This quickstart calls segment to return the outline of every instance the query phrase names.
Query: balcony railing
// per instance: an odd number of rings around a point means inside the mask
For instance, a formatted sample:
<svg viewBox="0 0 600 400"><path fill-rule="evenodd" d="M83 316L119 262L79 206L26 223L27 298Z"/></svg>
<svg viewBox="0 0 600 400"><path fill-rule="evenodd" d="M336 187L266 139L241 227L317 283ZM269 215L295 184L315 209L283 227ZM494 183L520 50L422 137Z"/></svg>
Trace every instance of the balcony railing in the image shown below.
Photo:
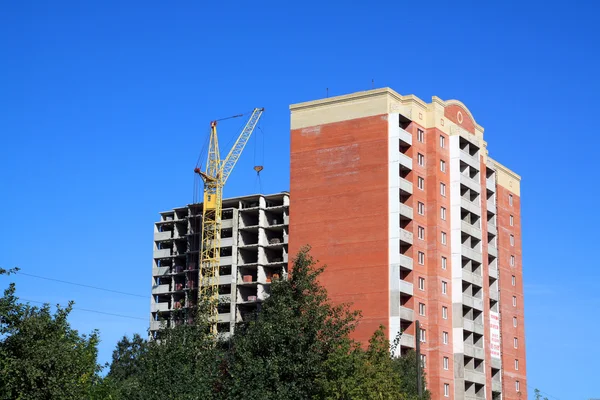
<svg viewBox="0 0 600 400"><path fill-rule="evenodd" d="M402 280L400 280L400 292L411 296L413 295L413 284L409 282Z"/></svg>
<svg viewBox="0 0 600 400"><path fill-rule="evenodd" d="M411 245L413 244L413 234L410 232L401 228L400 231L400 239L401 241Z"/></svg>
<svg viewBox="0 0 600 400"><path fill-rule="evenodd" d="M412 170L412 159L406 155L401 153L399 155L398 153L400 165L410 170Z"/></svg>

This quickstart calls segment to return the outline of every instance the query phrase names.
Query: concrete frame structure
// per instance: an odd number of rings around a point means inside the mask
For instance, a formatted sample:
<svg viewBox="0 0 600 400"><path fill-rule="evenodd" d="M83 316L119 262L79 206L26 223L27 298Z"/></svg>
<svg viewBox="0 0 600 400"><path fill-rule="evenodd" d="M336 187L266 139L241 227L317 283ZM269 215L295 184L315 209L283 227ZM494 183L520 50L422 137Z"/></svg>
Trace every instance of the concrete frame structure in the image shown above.
<svg viewBox="0 0 600 400"><path fill-rule="evenodd" d="M412 95L404 96L385 88L291 105L291 194L295 203L290 225L290 251L293 255L302 245L310 244L315 258L329 267L321 278L334 301L353 303L364 314L355 337L365 343L380 323L384 325L391 340L401 331L401 353L415 347L415 338L421 340L428 387L434 399L527 399L521 250L520 177L489 157L483 131L464 104L455 100L443 101L435 96L429 104ZM414 332L417 318L421 325L421 332Z"/></svg>
<svg viewBox="0 0 600 400"><path fill-rule="evenodd" d="M247 196L223 200L220 273L219 280L219 316L218 331L224 338L233 333L236 323L251 319L259 304L269 295L271 280L287 273L288 250L289 194L284 192L280 194ZM191 321L194 317L190 312L197 303L198 289L198 254L201 232L202 204L193 204L161 213L160 221L155 222L150 332L155 338L160 329Z"/></svg>

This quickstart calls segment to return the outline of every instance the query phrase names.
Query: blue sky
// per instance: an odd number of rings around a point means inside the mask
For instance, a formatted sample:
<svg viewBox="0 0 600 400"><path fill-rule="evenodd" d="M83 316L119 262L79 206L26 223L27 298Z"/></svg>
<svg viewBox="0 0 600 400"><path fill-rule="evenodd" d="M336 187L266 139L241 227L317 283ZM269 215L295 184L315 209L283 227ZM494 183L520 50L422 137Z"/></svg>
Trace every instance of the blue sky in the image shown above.
<svg viewBox="0 0 600 400"><path fill-rule="evenodd" d="M266 193L289 189L289 104L323 97L351 92L385 86L429 100L432 96L463 101L483 127L491 155L523 176L522 193L526 323L529 384L561 400L600 397L598 334L600 330L597 257L593 256L600 219L594 208L597 195L598 103L598 9L592 2L497 2L483 6L478 2L329 2L308 0L301 2L177 2L59 2L37 1L0 4L0 208L3 214L0 266L20 266L24 272L94 285L149 296L145 298L116 295L23 276L14 276L20 296L31 300L64 303L73 298L81 308L110 311L146 319L149 313L153 224L160 211L192 202L193 170L211 119L266 107L257 147L252 142L228 182L227 197L260 190L252 167L256 159L265 165L260 184ZM148 322L74 311L72 325L85 332L98 328L101 332L100 359L107 362L117 340L124 334L145 331ZM239 128L240 120L221 125L224 145ZM9 281L0 277L0 288Z"/></svg>

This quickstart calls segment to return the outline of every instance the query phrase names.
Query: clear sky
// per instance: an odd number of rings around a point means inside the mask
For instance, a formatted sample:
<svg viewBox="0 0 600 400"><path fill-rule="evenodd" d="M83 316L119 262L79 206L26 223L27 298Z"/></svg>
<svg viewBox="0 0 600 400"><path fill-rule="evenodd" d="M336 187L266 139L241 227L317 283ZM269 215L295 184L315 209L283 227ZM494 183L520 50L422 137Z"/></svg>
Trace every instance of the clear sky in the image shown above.
<svg viewBox="0 0 600 400"><path fill-rule="evenodd" d="M85 333L97 327L101 332L100 359L107 362L119 336L147 330L150 300L153 225L160 211L192 202L193 168L209 129L209 120L266 107L258 140L252 142L233 173L225 193L228 197L257 191L274 192L289 189L289 104L318 98L357 91L388 86L403 94L414 94L427 101L433 96L463 101L483 128L493 157L522 175L522 200L528 383L561 400L600 397L598 256L594 256L600 224L597 189L599 58L598 8L593 1L486 2L436 1L418 2L392 1L345 2L304 0L300 2L242 1L217 2L112 1L59 1L1 2L0 11L0 203L4 223L0 235L0 267L20 266L24 272L140 294L142 298L107 293L24 276L13 277L23 298L64 304L72 298L78 307L130 315L141 320L73 311L72 324ZM222 124L223 145L238 131L241 120ZM266 165L259 185L252 167L256 159ZM5 287L9 279L0 277L0 287Z"/></svg>

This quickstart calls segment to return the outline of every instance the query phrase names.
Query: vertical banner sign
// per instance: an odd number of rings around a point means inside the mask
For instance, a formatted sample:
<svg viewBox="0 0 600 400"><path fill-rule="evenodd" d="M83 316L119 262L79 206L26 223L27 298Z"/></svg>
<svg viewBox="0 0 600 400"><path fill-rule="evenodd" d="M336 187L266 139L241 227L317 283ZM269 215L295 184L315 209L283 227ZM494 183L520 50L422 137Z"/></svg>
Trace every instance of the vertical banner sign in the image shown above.
<svg viewBox="0 0 600 400"><path fill-rule="evenodd" d="M501 358L500 351L500 334L499 317L499 313L490 311L490 347L491 357L499 359Z"/></svg>

